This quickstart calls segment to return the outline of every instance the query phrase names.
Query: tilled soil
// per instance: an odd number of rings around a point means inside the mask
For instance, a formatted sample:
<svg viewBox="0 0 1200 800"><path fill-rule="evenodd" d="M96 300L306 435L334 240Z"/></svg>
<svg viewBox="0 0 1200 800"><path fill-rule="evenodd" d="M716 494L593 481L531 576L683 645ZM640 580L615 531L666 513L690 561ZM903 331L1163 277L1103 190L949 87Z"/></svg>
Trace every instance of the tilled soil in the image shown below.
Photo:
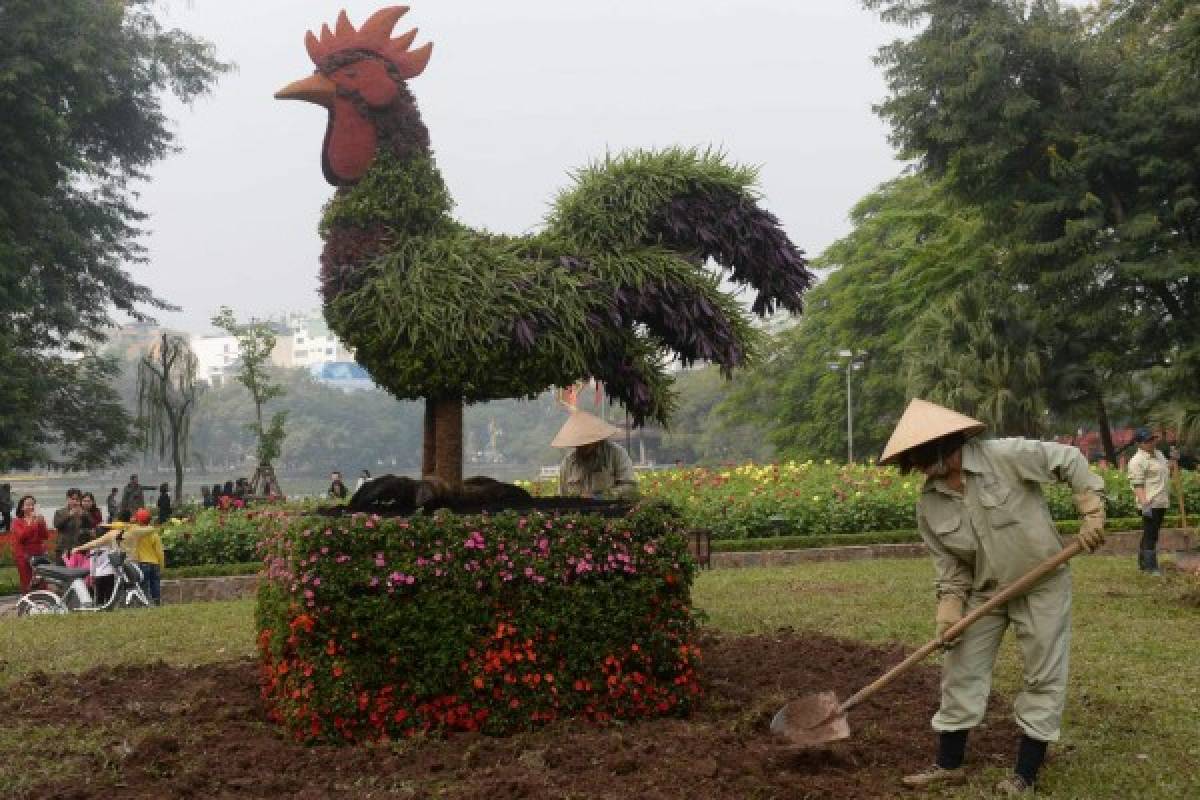
<svg viewBox="0 0 1200 800"><path fill-rule="evenodd" d="M898 777L930 762L934 738L928 723L937 703L937 666L920 667L850 714L853 736L826 749L797 753L778 748L766 732L773 711L791 697L831 688L844 698L902 659L906 650L782 631L766 636L708 636L704 639L706 695L694 716L597 727L581 722L559 722L538 731L505 739L466 735L387 746L307 747L284 741L263 718L254 665L249 661L194 667L159 665L92 670L82 675L35 675L8 687L0 701L0 723L10 730L68 725L68 734L39 736L38 746L8 756L0 766L0 785L19 774L56 776L18 788L16 798L298 798L308 800L331 798L648 798L893 798L903 794ZM971 735L971 763L1008 764L1018 734L1003 704L995 701L987 722Z"/></svg>

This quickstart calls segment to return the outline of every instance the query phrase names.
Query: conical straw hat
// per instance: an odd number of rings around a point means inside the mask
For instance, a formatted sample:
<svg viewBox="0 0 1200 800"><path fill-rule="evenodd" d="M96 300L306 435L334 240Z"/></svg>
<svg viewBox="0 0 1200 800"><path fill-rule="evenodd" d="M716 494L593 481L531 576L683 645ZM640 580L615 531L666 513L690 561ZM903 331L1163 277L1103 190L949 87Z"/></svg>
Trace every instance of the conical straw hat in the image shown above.
<svg viewBox="0 0 1200 800"><path fill-rule="evenodd" d="M891 463L904 452L947 435L955 433L963 433L970 437L986 429L985 424L967 416L927 401L914 398L907 407L888 441L882 456L879 461L881 465Z"/></svg>
<svg viewBox="0 0 1200 800"><path fill-rule="evenodd" d="M561 448L581 446L604 440L620 432L617 428L589 413L584 411L574 410L551 442L551 446Z"/></svg>

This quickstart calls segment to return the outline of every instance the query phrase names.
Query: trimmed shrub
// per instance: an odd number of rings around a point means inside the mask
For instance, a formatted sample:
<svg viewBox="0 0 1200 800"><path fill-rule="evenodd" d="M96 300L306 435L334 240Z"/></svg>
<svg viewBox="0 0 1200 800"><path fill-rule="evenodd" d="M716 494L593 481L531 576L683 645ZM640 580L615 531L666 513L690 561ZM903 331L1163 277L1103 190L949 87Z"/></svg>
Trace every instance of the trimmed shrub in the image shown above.
<svg viewBox="0 0 1200 800"><path fill-rule="evenodd" d="M267 518L274 530L264 544L266 569L257 609L262 693L271 717L300 741L387 740L427 733L466 731L506 734L563 717L582 717L596 722L688 712L699 690L690 591L694 569L678 519L663 507L644 507L619 520L594 516L507 512L491 516L458 516L445 512L404 520L361 515L339 518Z"/></svg>
<svg viewBox="0 0 1200 800"><path fill-rule="evenodd" d="M264 522L269 528L270 520L277 512L209 509L200 511L194 518L176 525L165 526L162 530L162 538L168 567L177 567L248 562L259 559L259 544L263 536Z"/></svg>

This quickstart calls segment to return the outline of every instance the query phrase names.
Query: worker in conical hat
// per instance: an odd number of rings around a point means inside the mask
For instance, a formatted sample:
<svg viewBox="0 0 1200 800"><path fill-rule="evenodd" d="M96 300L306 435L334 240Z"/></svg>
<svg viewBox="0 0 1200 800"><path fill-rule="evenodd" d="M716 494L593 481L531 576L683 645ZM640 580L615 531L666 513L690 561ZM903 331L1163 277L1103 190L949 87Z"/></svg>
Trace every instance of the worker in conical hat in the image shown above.
<svg viewBox="0 0 1200 800"><path fill-rule="evenodd" d="M926 475L917 504L918 529L935 562L936 626L938 638L972 610L1063 548L1040 486L1056 480L1070 485L1082 520L1077 538L1089 553L1102 544L1105 515L1102 478L1092 472L1078 448L1057 443L1015 438L986 440L977 436L987 427L980 421L927 401L914 398L905 411L888 442L880 462ZM934 766L902 779L911 788L933 788L965 782L963 763L968 732L983 721L997 652L1006 628L1014 627L1023 658L1024 682L1012 706L1021 732L1014 771L996 787L1003 795L1031 794L1049 742L1058 741L1066 695L1071 603L1070 575L1065 564L1028 592L977 621L953 641L946 640L940 706L931 723L938 736L938 750Z"/></svg>
<svg viewBox="0 0 1200 800"><path fill-rule="evenodd" d="M609 439L620 430L590 413L575 408L551 443L552 447L571 448L561 463L559 474L559 492L560 496L619 499L632 499L636 494L637 481L632 461L626 450Z"/></svg>

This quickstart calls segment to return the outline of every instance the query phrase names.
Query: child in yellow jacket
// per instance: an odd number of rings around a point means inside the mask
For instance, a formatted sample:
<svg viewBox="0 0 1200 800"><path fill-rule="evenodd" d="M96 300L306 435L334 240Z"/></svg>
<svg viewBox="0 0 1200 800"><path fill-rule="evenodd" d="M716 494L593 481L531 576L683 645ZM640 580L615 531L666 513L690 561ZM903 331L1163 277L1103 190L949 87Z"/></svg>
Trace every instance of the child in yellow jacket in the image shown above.
<svg viewBox="0 0 1200 800"><path fill-rule="evenodd" d="M143 573L143 586L149 598L154 605L161 605L161 572L165 564L165 555L158 529L148 525L150 514L147 509L140 509L136 512L134 520L136 524L122 528L115 527L101 536L75 548L72 552L79 552L98 547L116 545L131 555Z"/></svg>

